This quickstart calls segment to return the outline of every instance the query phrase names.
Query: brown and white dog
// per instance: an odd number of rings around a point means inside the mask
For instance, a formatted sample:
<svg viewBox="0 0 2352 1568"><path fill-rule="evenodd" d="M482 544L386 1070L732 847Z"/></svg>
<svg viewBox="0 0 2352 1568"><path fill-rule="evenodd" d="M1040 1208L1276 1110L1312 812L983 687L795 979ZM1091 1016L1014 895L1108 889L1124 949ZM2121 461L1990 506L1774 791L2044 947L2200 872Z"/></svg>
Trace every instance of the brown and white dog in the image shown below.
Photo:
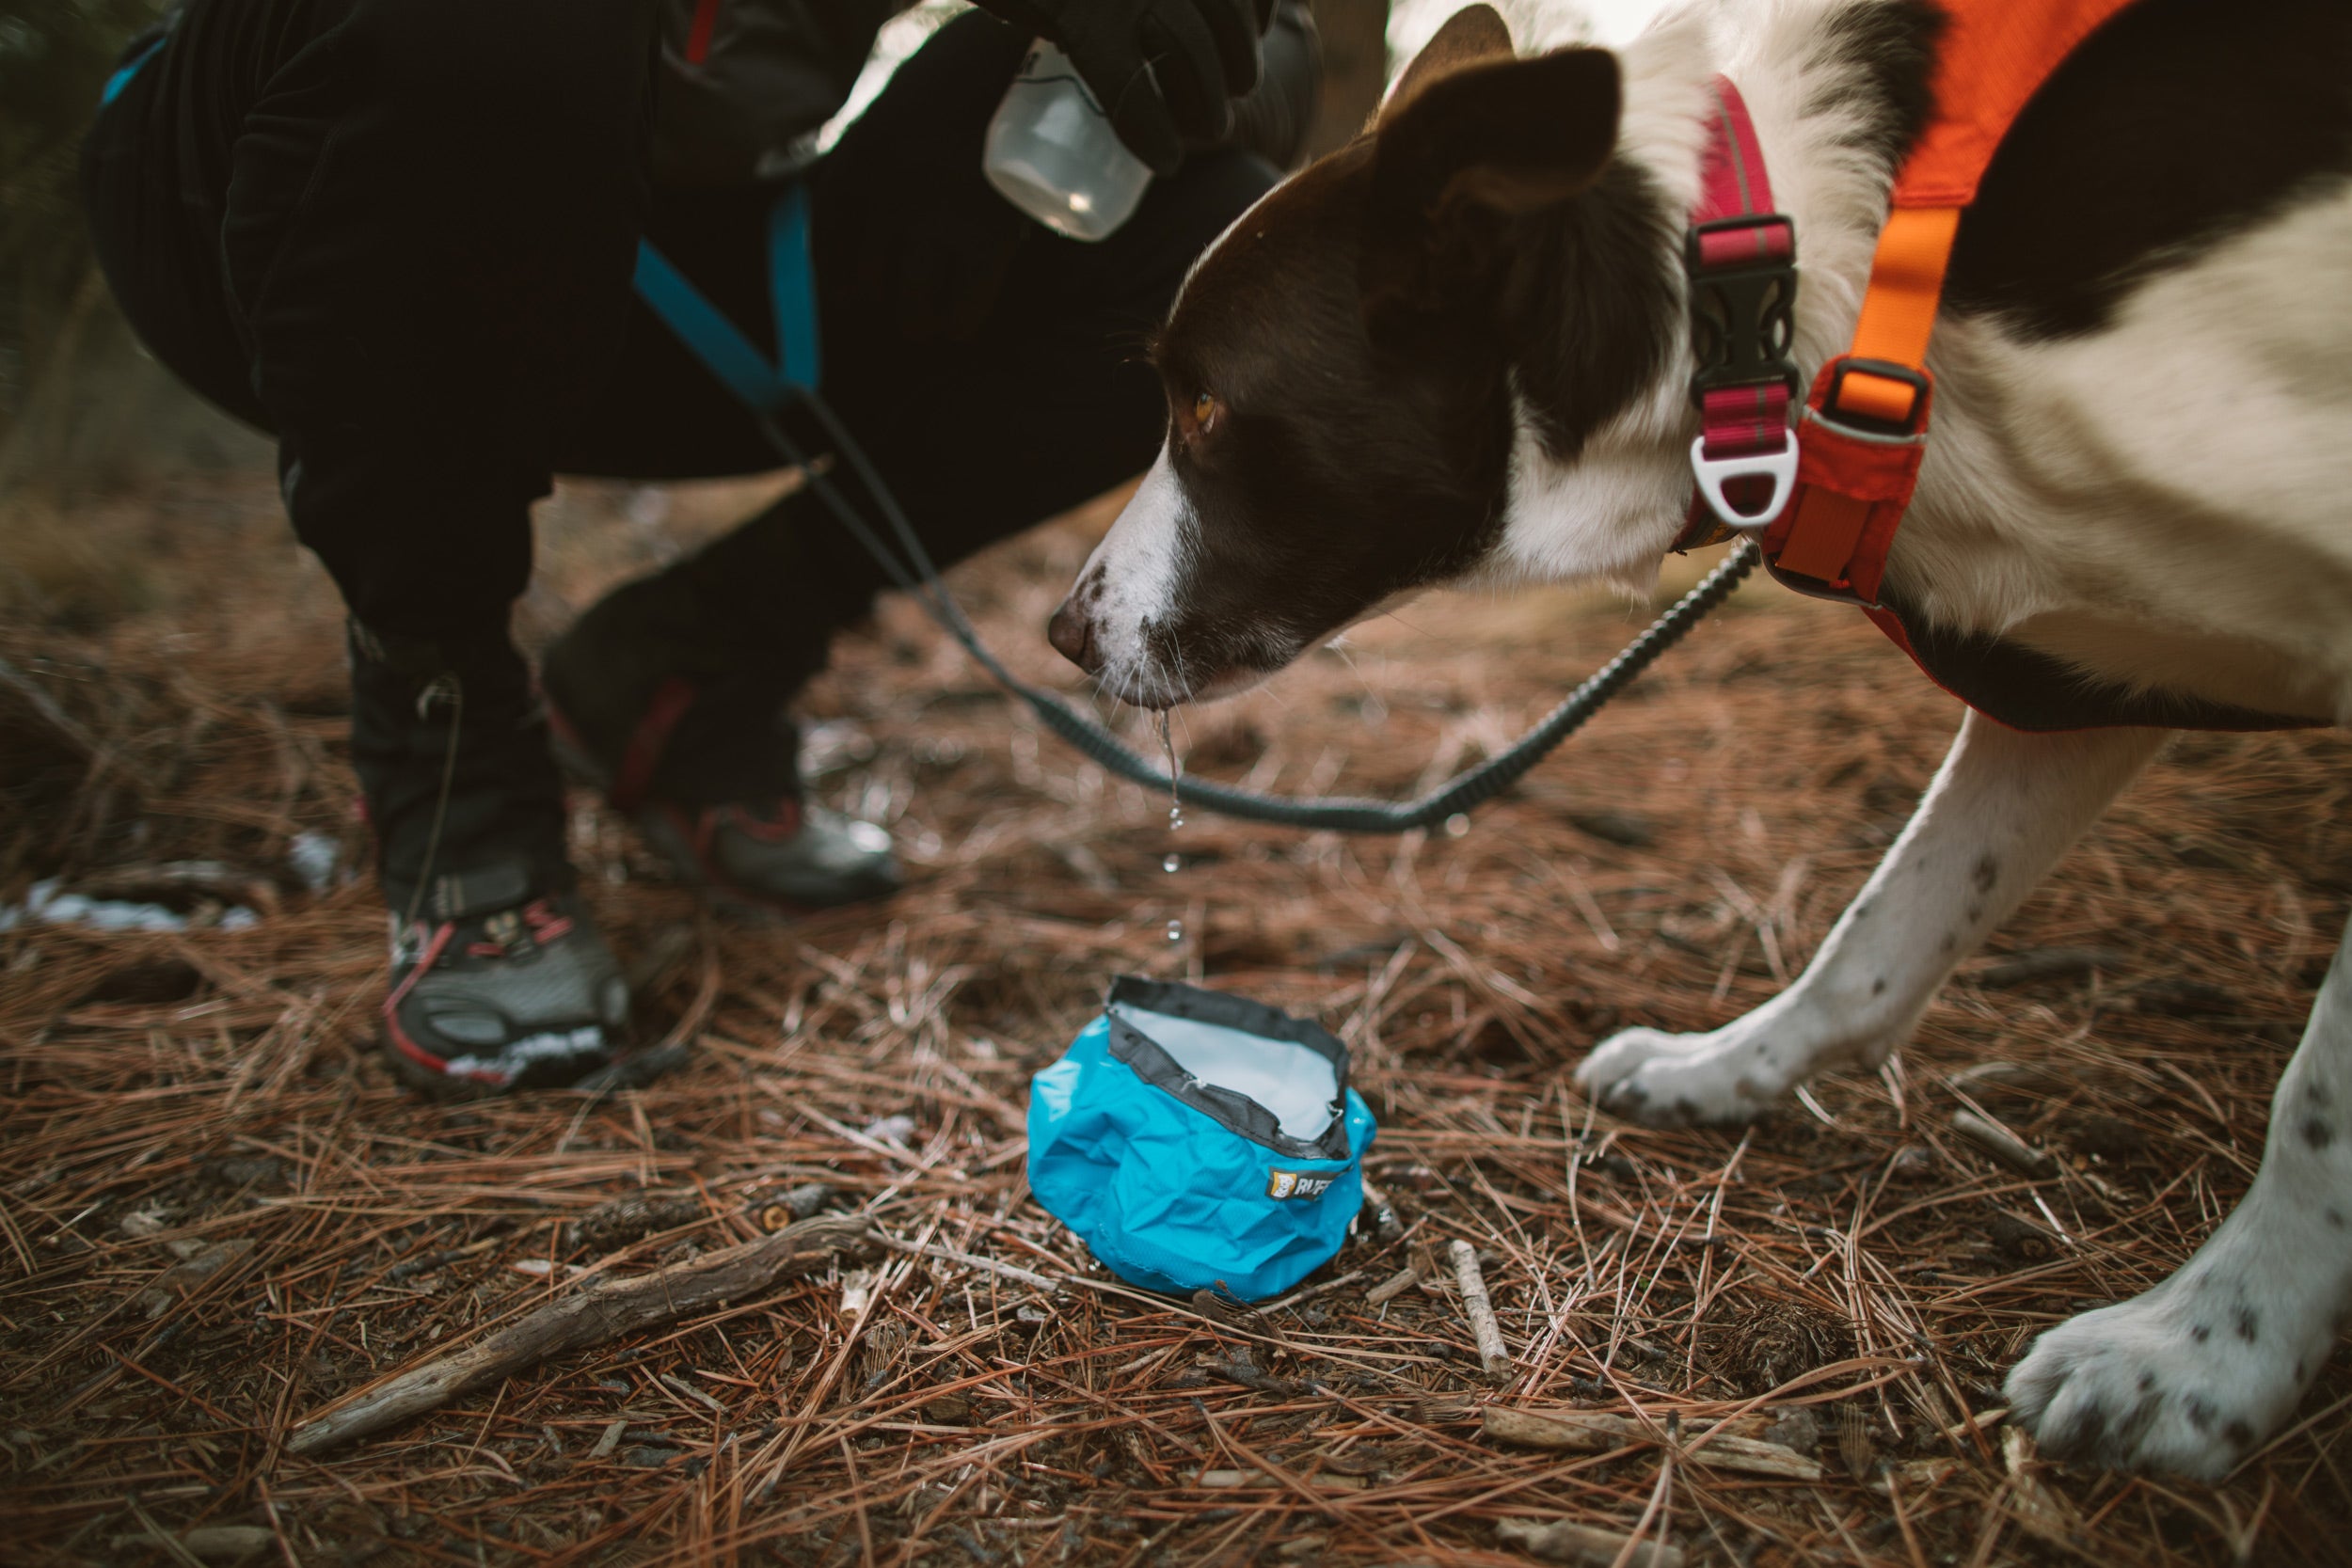
<svg viewBox="0 0 2352 1568"><path fill-rule="evenodd" d="M1159 708L1242 690L1354 622L1437 582L1599 580L1647 590L1691 498L1690 351L1680 251L1720 71L1740 87L1803 257L1795 356L1804 379L1849 341L1894 170L1926 119L1942 14L1930 0L1745 0L1671 12L1625 49L1518 54L1501 20L1481 7L1454 17L1404 75L1368 134L1282 184L1233 225L1195 268L1154 346L1171 413L1164 451L1053 620L1051 641L1118 697ZM1961 230L1931 357L1939 401L1926 467L1886 577L1917 623L2021 647L2088 682L2333 724L2352 721L2352 18L2341 0L2280 0L2260 7L2142 0L2097 33L2046 86L2005 143ZM2190 1261L2154 1291L2046 1332L2009 1379L2012 1403L2052 1453L2217 1478L2279 1426L2334 1347L2352 1305L2352 942L2339 953L2274 1102L2272 1135L2252 1191ZM1708 1035L1627 1031L1599 1045L1577 1074L1608 1105L1649 1122L1740 1122L1826 1066L1877 1065L1904 1038L1951 969L2012 909L2165 740L2161 728L2022 734L1972 713L1907 830L1787 993Z"/></svg>

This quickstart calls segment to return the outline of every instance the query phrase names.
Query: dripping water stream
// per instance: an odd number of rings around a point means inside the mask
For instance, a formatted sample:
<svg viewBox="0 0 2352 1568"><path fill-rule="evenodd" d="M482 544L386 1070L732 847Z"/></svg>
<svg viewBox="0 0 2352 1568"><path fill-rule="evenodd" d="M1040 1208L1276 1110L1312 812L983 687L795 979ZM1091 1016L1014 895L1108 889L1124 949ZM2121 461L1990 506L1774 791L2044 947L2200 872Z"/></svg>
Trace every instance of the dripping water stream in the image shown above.
<svg viewBox="0 0 2352 1568"><path fill-rule="evenodd" d="M1173 743L1170 712L1164 709L1157 716L1159 734L1167 760L1170 792L1168 829L1172 842L1174 833L1184 826L1184 819L1179 789L1180 765ZM1163 872L1172 876L1181 869L1182 857L1171 847L1162 861ZM1167 938L1172 943L1182 942L1184 933L1183 920L1171 917L1167 926Z"/></svg>

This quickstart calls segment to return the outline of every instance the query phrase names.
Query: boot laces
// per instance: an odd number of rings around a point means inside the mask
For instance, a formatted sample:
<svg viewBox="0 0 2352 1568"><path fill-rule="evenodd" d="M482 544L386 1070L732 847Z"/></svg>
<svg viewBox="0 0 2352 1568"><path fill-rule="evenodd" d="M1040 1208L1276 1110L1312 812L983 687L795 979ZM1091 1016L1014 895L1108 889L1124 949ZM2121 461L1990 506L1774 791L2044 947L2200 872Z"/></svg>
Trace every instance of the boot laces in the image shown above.
<svg viewBox="0 0 2352 1568"><path fill-rule="evenodd" d="M518 958L552 945L575 929L576 921L554 907L549 899L542 897L515 910L501 911L485 919L483 936L468 943L467 952L471 957L489 959Z"/></svg>

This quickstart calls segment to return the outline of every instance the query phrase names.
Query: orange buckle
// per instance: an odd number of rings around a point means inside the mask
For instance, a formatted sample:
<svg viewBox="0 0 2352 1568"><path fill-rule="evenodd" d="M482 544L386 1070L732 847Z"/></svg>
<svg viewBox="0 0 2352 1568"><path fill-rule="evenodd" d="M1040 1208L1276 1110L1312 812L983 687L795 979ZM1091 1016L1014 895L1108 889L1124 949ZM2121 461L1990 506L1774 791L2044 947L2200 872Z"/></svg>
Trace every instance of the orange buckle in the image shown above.
<svg viewBox="0 0 2352 1568"><path fill-rule="evenodd" d="M1881 358L1846 356L1833 363L1828 386L1816 413L1866 435L1883 436L1915 436L1924 430L1930 383L1922 370Z"/></svg>

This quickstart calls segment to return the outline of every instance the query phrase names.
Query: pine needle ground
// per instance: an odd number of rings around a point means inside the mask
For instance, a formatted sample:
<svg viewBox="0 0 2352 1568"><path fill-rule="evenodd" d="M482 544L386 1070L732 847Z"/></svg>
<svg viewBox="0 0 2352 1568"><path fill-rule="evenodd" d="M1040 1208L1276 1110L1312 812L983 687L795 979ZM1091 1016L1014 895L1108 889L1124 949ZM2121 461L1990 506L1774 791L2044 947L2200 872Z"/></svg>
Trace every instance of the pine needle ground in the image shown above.
<svg viewBox="0 0 2352 1568"><path fill-rule="evenodd" d="M151 897L167 867L213 869L167 890L198 927L147 935L39 925L0 934L0 1444L13 1561L177 1563L239 1549L286 1563L1513 1563L1519 1521L1568 1521L1675 1544L1695 1564L2318 1563L2352 1560L2352 1375L2340 1353L2281 1433L2217 1488L2049 1465L1997 1423L2000 1376L2042 1328L2155 1284L2208 1235L2255 1174L2269 1102L2352 896L2352 747L2338 734L2181 738L1943 995L1884 1073L1833 1075L1752 1131L1651 1132L1596 1111L1565 1072L1616 1026L1711 1027L1769 998L1798 970L1908 815L1959 714L1861 619L1756 584L1469 831L1392 840L1287 834L1195 814L1171 842L1164 801L1084 766L1004 702L903 602L886 602L810 697L815 788L897 833L913 884L890 904L787 925L713 918L670 886L614 818L580 800L575 855L636 984L641 1043L686 1047L686 1064L644 1087L447 1104L397 1088L374 1043L384 915L365 878L313 894L284 872L299 832L365 858L342 738L341 657L332 594L285 541L265 488L230 476L87 508L84 524L171 589L107 620L23 616L0 631L0 898L42 879ZM1056 1056L1119 971L1184 975L1318 1017L1345 1038L1382 1129L1367 1170L1391 1207L1291 1304L1247 1314L1120 1291L1026 1195L1023 1109L1029 1075ZM1500 747L1646 618L1612 602L1544 593L1425 601L1234 703L1178 718L1189 767L1265 788L1403 794ZM674 1264L763 1234L813 1182L898 1243L764 1294L543 1365L317 1461L282 1451L296 1420L589 1283ZM586 488L543 509L543 571L519 624L541 640L609 582L740 515L749 491ZM956 584L994 645L1037 677L1061 680L1038 628L1111 510L1100 505L961 569ZM1486 1405L1611 1412L1648 1435L1581 1453L1511 1447L1483 1434ZM1818 1461L1818 1481L1762 1478L1664 1451L1726 1416ZM1443 1263L1454 1239L1476 1249L1515 1375L1488 1383ZM1965 1110L2054 1157L2048 1176L2021 1176L1952 1131ZM220 905L255 910L246 929L202 923ZM1368 1302L1419 1259L1426 1278Z"/></svg>

